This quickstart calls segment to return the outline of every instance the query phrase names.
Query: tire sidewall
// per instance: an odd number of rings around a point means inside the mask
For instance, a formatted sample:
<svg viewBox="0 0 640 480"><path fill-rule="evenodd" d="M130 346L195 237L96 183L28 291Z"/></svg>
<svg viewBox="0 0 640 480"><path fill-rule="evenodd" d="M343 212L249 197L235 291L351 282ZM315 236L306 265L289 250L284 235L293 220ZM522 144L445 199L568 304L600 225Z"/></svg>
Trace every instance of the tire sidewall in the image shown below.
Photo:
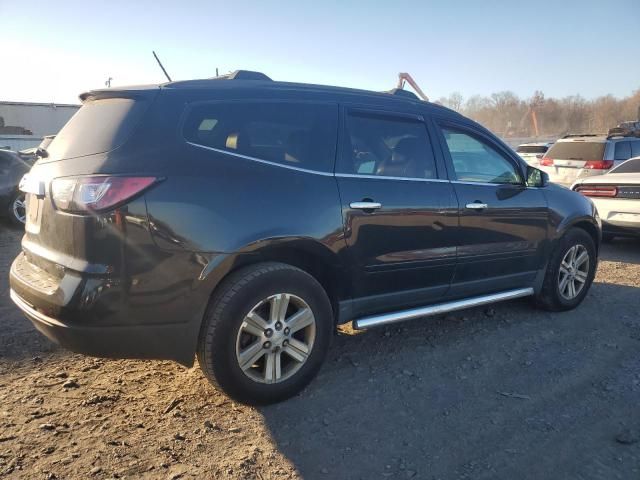
<svg viewBox="0 0 640 480"><path fill-rule="evenodd" d="M205 348L205 359L221 387L233 397L241 401L258 404L271 403L291 396L306 386L318 371L325 358L332 336L333 317L330 303L324 291L318 282L304 272L293 267L276 270L259 276L247 283L219 310L214 309L212 320L218 322L212 341ZM316 332L313 346L309 357L303 366L289 378L277 384L266 384L255 382L244 373L238 364L236 354L236 341L238 332L244 319L254 306L266 298L277 293L290 293L303 299L310 306L316 321Z"/></svg>

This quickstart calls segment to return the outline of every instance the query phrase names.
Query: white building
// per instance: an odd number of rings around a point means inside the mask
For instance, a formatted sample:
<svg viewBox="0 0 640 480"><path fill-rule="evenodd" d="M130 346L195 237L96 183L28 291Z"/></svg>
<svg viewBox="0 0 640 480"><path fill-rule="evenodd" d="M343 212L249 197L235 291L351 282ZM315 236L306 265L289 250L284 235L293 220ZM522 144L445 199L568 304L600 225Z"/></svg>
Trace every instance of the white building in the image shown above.
<svg viewBox="0 0 640 480"><path fill-rule="evenodd" d="M0 148L9 148L16 151L37 146L40 142L43 136L57 133L80 107L81 105L65 104L0 101Z"/></svg>

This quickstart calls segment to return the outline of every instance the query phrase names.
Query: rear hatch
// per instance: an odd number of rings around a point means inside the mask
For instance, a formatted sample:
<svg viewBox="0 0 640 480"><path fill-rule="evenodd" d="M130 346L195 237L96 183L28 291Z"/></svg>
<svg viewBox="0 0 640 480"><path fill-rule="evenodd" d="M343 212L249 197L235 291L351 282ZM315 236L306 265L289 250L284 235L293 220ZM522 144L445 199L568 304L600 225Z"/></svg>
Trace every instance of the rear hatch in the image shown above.
<svg viewBox="0 0 640 480"><path fill-rule="evenodd" d="M110 269L118 246L108 241L111 236L105 229L105 216L93 213L66 210L52 200L53 185L69 186L74 179L84 176L105 176L109 174L126 174L139 168L131 160L135 155L135 148L130 148L131 141L159 90L155 89L97 92L82 96L83 105L57 135L23 181L21 187L27 194L27 215L23 248L29 261L54 275L59 275L61 267L101 274Z"/></svg>
<svg viewBox="0 0 640 480"><path fill-rule="evenodd" d="M606 140L602 140L582 140L560 141L556 142L546 153L540 163L543 167L548 167L547 172L550 174L551 180L559 183L570 184L579 176L579 169L599 170L602 174L613 165L613 162L608 162L604 160L604 156L606 144Z"/></svg>

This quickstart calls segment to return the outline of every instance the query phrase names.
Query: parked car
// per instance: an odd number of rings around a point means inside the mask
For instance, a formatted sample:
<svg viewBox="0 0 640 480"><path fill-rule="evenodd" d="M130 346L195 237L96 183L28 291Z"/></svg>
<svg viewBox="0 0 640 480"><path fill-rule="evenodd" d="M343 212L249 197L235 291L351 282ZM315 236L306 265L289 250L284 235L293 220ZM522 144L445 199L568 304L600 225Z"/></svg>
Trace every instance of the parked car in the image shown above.
<svg viewBox="0 0 640 480"><path fill-rule="evenodd" d="M585 178L578 181L571 188L592 199L602 220L603 238L608 241L618 236L626 237L631 236L636 237L640 236L640 156L628 160L613 169L605 175Z"/></svg>
<svg viewBox="0 0 640 480"><path fill-rule="evenodd" d="M32 165L22 159L19 155L13 151L0 149L0 216L5 217L14 224L21 225L25 223L25 194L19 190L19 183L24 174L28 172Z"/></svg>
<svg viewBox="0 0 640 480"><path fill-rule="evenodd" d="M196 355L207 378L236 400L253 404L274 403L296 394L313 378L325 358L336 324L351 322L358 330L529 295L542 307L554 311L573 309L583 300L594 277L601 234L595 207L585 196L547 183L546 174L526 165L512 149L480 125L447 108L420 100L402 89L386 93L271 81L264 73L240 71L223 78L173 82L156 87L98 90L81 95L83 106L60 132L23 182L29 210L22 251L11 267L11 297L40 331L71 350L95 356L170 359L191 366Z"/></svg>
<svg viewBox="0 0 640 480"><path fill-rule="evenodd" d="M549 150L540 162L540 168L548 174L551 181L566 186L572 185L576 180L591 176L603 174L632 157L640 155L640 131L635 131L619 128L614 128L607 134L567 135L556 142Z"/></svg>
<svg viewBox="0 0 640 480"><path fill-rule="evenodd" d="M539 167L540 161L548 150L553 144L553 142L537 142L535 143L527 143L519 145L516 149L516 153L528 164L534 167Z"/></svg>

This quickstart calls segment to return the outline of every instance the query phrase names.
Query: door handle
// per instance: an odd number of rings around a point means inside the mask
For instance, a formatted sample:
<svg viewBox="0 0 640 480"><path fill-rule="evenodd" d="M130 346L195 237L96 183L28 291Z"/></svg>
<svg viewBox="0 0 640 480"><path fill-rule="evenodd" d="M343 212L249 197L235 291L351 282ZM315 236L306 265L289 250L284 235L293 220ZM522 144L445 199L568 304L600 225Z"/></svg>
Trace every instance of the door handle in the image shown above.
<svg viewBox="0 0 640 480"><path fill-rule="evenodd" d="M354 202L350 203L350 208L354 209L367 210L371 210L380 209L382 206L382 204L377 202L369 201L362 201L358 202Z"/></svg>
<svg viewBox="0 0 640 480"><path fill-rule="evenodd" d="M485 203L481 203L476 201L477 202L469 203L466 206L467 209L477 210L481 210L489 208L487 207L489 206Z"/></svg>

